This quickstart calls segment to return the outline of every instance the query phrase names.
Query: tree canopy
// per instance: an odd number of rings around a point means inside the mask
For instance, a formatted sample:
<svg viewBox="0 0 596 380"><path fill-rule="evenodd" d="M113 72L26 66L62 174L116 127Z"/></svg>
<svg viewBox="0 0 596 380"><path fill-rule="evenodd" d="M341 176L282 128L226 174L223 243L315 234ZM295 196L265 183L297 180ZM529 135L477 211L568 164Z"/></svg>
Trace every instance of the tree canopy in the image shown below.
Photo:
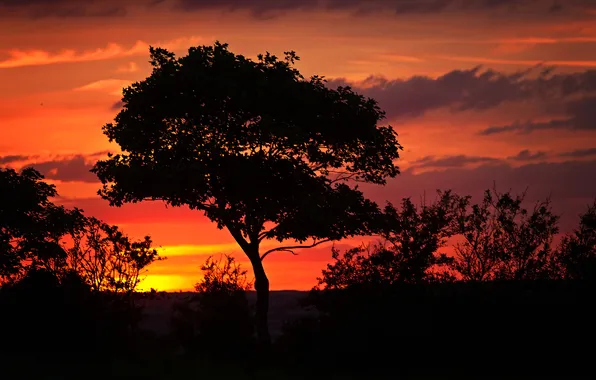
<svg viewBox="0 0 596 380"><path fill-rule="evenodd" d="M80 209L70 209L54 204L51 199L57 195L55 187L44 182L42 174L31 168L25 168L20 172L10 169L0 169L0 279L4 281L13 281L23 279L28 273L38 270L42 270L54 276L57 281L61 281L74 274L78 276L95 291L130 292L134 290L141 280L140 276L151 263L162 259L152 245L150 236L138 241L133 241L116 226L110 225L95 218L85 216Z"/></svg>
<svg viewBox="0 0 596 380"><path fill-rule="evenodd" d="M0 169L0 278L12 278L23 274L26 266L46 267L52 264L54 260L66 258L66 253L60 244L60 239L66 234L72 231L83 220L79 209L69 210L54 204L50 199L58 194L54 186L43 182L43 176L34 169L26 168L20 173L12 169Z"/></svg>
<svg viewBox="0 0 596 380"><path fill-rule="evenodd" d="M269 238L280 240L335 239L368 232L372 225L370 215L378 212L377 206L364 198L360 192L341 181L349 179L384 184L386 177L393 177L399 172L394 163L401 148L391 127L377 125L385 116L376 101L357 94L348 87L326 88L323 77L304 78L294 66L298 58L294 52L287 52L283 61L268 53L254 61L229 51L226 44L191 48L186 57L176 58L173 53L159 48L151 48L152 75L124 90L123 107L114 122L104 126L104 134L120 145L123 153L97 163L94 170L105 185L100 194L114 205L148 199L163 200L172 205L185 205L201 210L220 227L228 227L238 240L240 236L254 243ZM273 228L265 229L268 222Z"/></svg>

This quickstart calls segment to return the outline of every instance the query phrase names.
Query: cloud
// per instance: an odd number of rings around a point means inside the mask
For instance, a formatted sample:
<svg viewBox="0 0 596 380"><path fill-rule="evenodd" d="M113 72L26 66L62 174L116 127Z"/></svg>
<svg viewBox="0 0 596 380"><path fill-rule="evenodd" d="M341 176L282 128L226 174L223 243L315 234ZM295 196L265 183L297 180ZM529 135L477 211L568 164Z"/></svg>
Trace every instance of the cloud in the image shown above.
<svg viewBox="0 0 596 380"><path fill-rule="evenodd" d="M124 105L123 101L120 100L116 102L110 107L110 110L117 111L119 111Z"/></svg>
<svg viewBox="0 0 596 380"><path fill-rule="evenodd" d="M112 0L92 1L70 0L0 0L0 17L26 17L31 19L54 18L111 17L121 17L133 14L138 10L145 10L160 7L160 10L166 10L182 12L219 11L246 11L256 17L273 16L297 10L347 11L357 14L371 12L388 12L397 16L428 15L443 13L483 13L487 15L505 13L509 15L522 15L530 12L546 17L560 18L567 14L584 14L595 5L593 0L570 0L555 2L548 0L393 0L189 0L138 0L122 1Z"/></svg>
<svg viewBox="0 0 596 380"><path fill-rule="evenodd" d="M588 70L572 73L560 73L553 67L538 66L510 74L480 67L464 70L453 70L437 77L421 76L391 80L381 76L371 76L360 82L350 82L340 78L332 79L327 82L328 87L350 86L363 95L376 99L390 121L397 119L409 119L422 116L428 112L445 109L453 113L468 111L484 111L497 108L506 104L527 104L527 109L536 109L537 116L529 115L526 121L514 120L507 124L484 127L478 134L483 135L491 135L508 132L528 133L541 130L554 129L583 130L596 130L596 70Z"/></svg>
<svg viewBox="0 0 596 380"><path fill-rule="evenodd" d="M466 0L279 0L275 1L265 0L178 0L175 4L180 9L187 11L218 9L231 11L240 10L247 10L257 15L265 13L303 9L343 10L357 12L390 11L397 15L422 14L429 14L458 11L473 12L505 11L511 13L527 10L535 11L545 15L552 14L554 10L560 11L569 10L583 10L594 4L590 0L582 0L570 2L553 7L553 3L549 1L523 0L476 0L472 1Z"/></svg>
<svg viewBox="0 0 596 380"><path fill-rule="evenodd" d="M485 129L480 132L481 135L490 135L509 132L528 133L543 130L559 130L557 129L596 131L596 96L591 96L571 101L569 101L565 106L568 117L556 118L546 121L527 121L523 122L517 121L509 125L497 126L492 126Z"/></svg>
<svg viewBox="0 0 596 380"><path fill-rule="evenodd" d="M126 73L133 73L138 71L140 69L139 68L138 64L132 61L130 62L129 62L125 65L118 67L117 72Z"/></svg>
<svg viewBox="0 0 596 380"><path fill-rule="evenodd" d="M64 18L99 17L99 18L112 17L119 17L127 15L127 10L123 2L119 2L111 0L95 1L65 0L0 0L0 18L7 17L27 17L33 19L38 19L51 17Z"/></svg>
<svg viewBox="0 0 596 380"><path fill-rule="evenodd" d="M469 110L485 110L499 106L504 103L530 99L545 95L547 91L560 93L563 85L568 82L573 83L585 83L585 78L577 78L570 76L563 78L551 75L544 67L535 67L531 69L512 73L502 73L491 69L483 70L480 66L466 70L453 70L435 78L427 76L415 76L405 79L396 79L392 80L379 76L371 76L361 82L349 82L341 78L329 80L327 84L331 87L350 85L365 95L376 99L386 112L388 118L408 118L421 116L430 111L442 108L449 108L454 112ZM596 90L596 74L587 87ZM580 91L580 85L576 84L577 91Z"/></svg>
<svg viewBox="0 0 596 380"><path fill-rule="evenodd" d="M147 53L149 45L141 41L137 41L132 47L126 48L119 44L113 43L108 44L105 48L100 48L78 52L72 49L64 50L54 53L42 50L8 50L9 58L0 61L0 69L14 68L19 67L45 65L61 63L70 63L96 61L123 57Z"/></svg>
<svg viewBox="0 0 596 380"><path fill-rule="evenodd" d="M35 66L64 63L72 63L96 61L127 57L138 55L148 54L150 44L140 40L130 47L126 47L116 43L109 43L105 48L98 48L91 50L78 51L73 49L67 49L56 52L52 52L44 50L25 50L13 49L8 51L8 58L0 61L0 69L6 69L30 66ZM156 42L150 45L171 49L175 49L192 46L197 44L204 39L200 37L192 36L161 42Z"/></svg>
<svg viewBox="0 0 596 380"><path fill-rule="evenodd" d="M104 90L114 95L122 95L122 89L129 86L133 82L129 80L115 79L105 79L103 80L96 81L80 87L74 89L74 91L100 91Z"/></svg>
<svg viewBox="0 0 596 380"><path fill-rule="evenodd" d="M455 155L453 156L436 157L434 156L427 156L413 162L412 168L426 168L430 167L435 168L447 168L462 167L471 164L498 162L500 160L492 157Z"/></svg>
<svg viewBox="0 0 596 380"><path fill-rule="evenodd" d="M8 155L6 156L0 156L0 165L5 165L28 160L31 156L21 155Z"/></svg>
<svg viewBox="0 0 596 380"><path fill-rule="evenodd" d="M34 168L43 174L47 179L58 180L64 182L85 182L89 183L98 182L97 177L90 171L98 157L104 156L108 152L98 152L88 155L78 155L63 157L58 157L53 160L37 162L27 165Z"/></svg>
<svg viewBox="0 0 596 380"><path fill-rule="evenodd" d="M452 61L479 64L489 64L533 66L542 65L566 66L577 67L596 67L596 60L534 60L506 59L502 59L478 56L456 56L440 55L435 58ZM524 51L529 45L518 44L517 46L523 48L516 51L511 51L511 46L509 46L505 49L501 48L493 52L497 53L504 53L504 50L509 50L508 53Z"/></svg>
<svg viewBox="0 0 596 380"><path fill-rule="evenodd" d="M532 202L552 196L556 212L562 214L562 230L567 231L576 226L578 221L577 217L596 196L596 176L589 173L596 173L596 160L570 160L562 162L544 162L528 163L518 166L502 161L474 167L458 167L420 172L407 170L394 179L389 180L386 186L378 186L363 184L361 187L370 198L382 204L387 200L397 203L402 197L410 197L417 201L422 195L432 196L438 188L444 190L451 189L459 195L472 195L477 203L485 190L495 187L500 191L512 191L518 194L528 189L528 200Z"/></svg>
<svg viewBox="0 0 596 380"><path fill-rule="evenodd" d="M568 157L581 158L596 155L596 148L590 148L586 149L578 149L573 151L565 152L560 154L561 157Z"/></svg>
<svg viewBox="0 0 596 380"><path fill-rule="evenodd" d="M379 101L382 108L386 110L388 118L401 117L415 117L420 116L429 111L441 108L448 107L455 111L462 111L472 109L482 110L496 107L507 101L513 101L531 98L533 93L537 91L535 79L529 77L530 71L512 73L502 73L491 70L483 70L480 66L466 70L454 70L435 78L424 76L414 76L407 79L400 79L390 80L383 77L372 76L360 83L349 83L342 79L335 79L328 82L328 86L350 85L359 90L366 95Z"/></svg>
<svg viewBox="0 0 596 380"><path fill-rule="evenodd" d="M546 157L546 152L544 152L540 151L532 153L530 150L526 149L521 151L516 155L507 158L515 161L530 161Z"/></svg>

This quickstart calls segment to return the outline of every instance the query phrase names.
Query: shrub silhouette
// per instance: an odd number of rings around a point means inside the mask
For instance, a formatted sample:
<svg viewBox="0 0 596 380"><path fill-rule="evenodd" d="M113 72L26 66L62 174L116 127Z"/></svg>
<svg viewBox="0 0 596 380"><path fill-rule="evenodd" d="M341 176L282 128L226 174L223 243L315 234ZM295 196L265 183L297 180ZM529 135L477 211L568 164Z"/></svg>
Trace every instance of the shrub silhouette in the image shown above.
<svg viewBox="0 0 596 380"><path fill-rule="evenodd" d="M596 200L583 215L580 216L580 223L578 228L571 234L565 236L560 246L559 253L559 267L564 277L569 279L584 280L588 280L592 281L596 280Z"/></svg>
<svg viewBox="0 0 596 380"><path fill-rule="evenodd" d="M460 239L453 268L460 270L464 261L474 259L468 267L478 271L458 273L448 281L436 281L432 276L420 281L412 281L401 273L423 273L429 268L425 260L404 261L399 252L401 246L381 245L365 256L360 248L341 255L334 250L335 262L324 271L318 287L312 290L303 302L318 314L286 324L282 338L278 341L279 359L297 367L309 362L315 367L350 356L360 359L347 364L351 370L368 370L372 368L419 373L420 368L438 373L489 371L493 373L550 373L554 370L580 374L589 369L593 350L584 348L583 341L596 338L596 329L590 319L591 300L596 289L593 282L581 280L590 278L590 265L594 251L594 205L580 218L580 228L564 239L559 248L550 247L552 239L557 230L557 217L551 213L549 201L539 202L533 210L527 211L521 205L522 196L486 192L482 205L470 206L469 198L452 195L440 224L444 229L438 236L458 238L457 234L470 234ZM420 213L390 212L389 216L395 218L395 225L427 230L420 222ZM417 246L415 237L424 235L408 233L400 236L400 242ZM432 256L438 257L435 249L441 245L430 244ZM416 248L413 252L429 257L422 249ZM487 270L481 266L489 259L493 260ZM412 271L409 263L423 263ZM471 272L485 276L468 276Z"/></svg>
<svg viewBox="0 0 596 380"><path fill-rule="evenodd" d="M67 253L62 269L76 272L89 283L94 290L121 293L129 293L135 290L142 279L141 275L152 262L166 259L159 256L157 250L152 248L152 242L149 236L139 241L131 241L117 226L113 226L91 217L84 220L70 235L70 243L64 247Z"/></svg>
<svg viewBox="0 0 596 380"><path fill-rule="evenodd" d="M481 204L476 204L470 207L468 202L461 202L456 220L457 232L464 240L455 246L456 254L452 267L466 280L480 281L498 279L527 280L525 279L551 278L555 253L552 248L552 241L558 230L558 217L552 213L550 199L537 203L530 212L522 206L525 194L515 196L509 193L492 192L487 190Z"/></svg>
<svg viewBox="0 0 596 380"><path fill-rule="evenodd" d="M422 283L449 279L449 275L445 273L445 267L453 260L437 251L446 245L447 239L453 235L453 225L455 218L455 212L463 199L449 192L438 192L438 198L432 204L416 207L409 198L403 199L401 207L397 208L390 203L385 207L386 227L381 233L382 241L379 245L351 249L342 254L333 247L332 252L333 263L328 265L319 281L318 286L327 289L339 289L355 285L369 284L388 285L399 283Z"/></svg>
<svg viewBox="0 0 596 380"><path fill-rule="evenodd" d="M202 267L203 277L201 281L195 285L196 292L189 299L174 306L172 324L176 341L189 353L197 353L216 360L245 359L252 355L254 328L251 309L247 300L246 293L252 285L247 279L246 274L232 256L225 255L216 260L212 257L208 258Z"/></svg>

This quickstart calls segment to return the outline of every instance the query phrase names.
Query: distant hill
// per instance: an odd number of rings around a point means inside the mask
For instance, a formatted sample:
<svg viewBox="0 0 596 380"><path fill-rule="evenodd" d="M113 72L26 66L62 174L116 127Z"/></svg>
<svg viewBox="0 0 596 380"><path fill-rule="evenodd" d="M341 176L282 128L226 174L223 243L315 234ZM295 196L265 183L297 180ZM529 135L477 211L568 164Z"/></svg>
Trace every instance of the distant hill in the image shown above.
<svg viewBox="0 0 596 380"><path fill-rule="evenodd" d="M189 298L194 293L190 292L160 292L151 297L146 292L140 297L139 304L144 306L144 317L141 323L141 328L154 332L159 335L167 335L170 331L170 323L172 306L175 302L179 302ZM299 317L309 313L299 307L299 300L308 293L304 291L297 291L289 290L287 291L272 291L270 295L270 311L269 316L270 332L273 337L279 336L284 322L294 320ZM248 298L253 306L256 301L256 293L252 291L248 293Z"/></svg>

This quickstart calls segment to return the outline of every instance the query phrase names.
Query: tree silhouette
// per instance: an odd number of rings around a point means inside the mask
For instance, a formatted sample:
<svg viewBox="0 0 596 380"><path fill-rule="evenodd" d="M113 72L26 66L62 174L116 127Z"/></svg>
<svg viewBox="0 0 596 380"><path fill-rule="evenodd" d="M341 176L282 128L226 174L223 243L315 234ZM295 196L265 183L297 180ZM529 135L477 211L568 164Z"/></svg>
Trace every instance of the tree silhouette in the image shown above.
<svg viewBox="0 0 596 380"><path fill-rule="evenodd" d="M552 248L552 241L558 230L558 217L551 212L550 200L537 203L533 209L529 211L522 206L525 194L514 196L508 192L503 194L486 190L482 203L469 207L469 197L463 198L457 211L456 230L462 238L455 246L456 252L453 267L465 280L482 281L499 279L504 280L531 280L543 277L550 277L555 253Z"/></svg>
<svg viewBox="0 0 596 380"><path fill-rule="evenodd" d="M26 168L20 174L12 169L0 169L0 279L9 280L24 276L26 269L37 268L51 269L55 262L66 259L66 253L60 244L61 237L76 228L83 218L79 210L68 210L51 202L50 198L55 197L57 193L54 186L43 182L43 176L34 169Z"/></svg>
<svg viewBox="0 0 596 380"><path fill-rule="evenodd" d="M226 361L231 357L240 358L247 358L253 338L254 330L250 307L246 294L253 284L247 279L247 271L242 269L232 256L224 255L217 259L209 257L202 266L203 277L195 286L196 293L188 300L174 305L173 321L173 330L178 342L189 352L198 352L204 355L214 355L220 359L224 357Z"/></svg>
<svg viewBox="0 0 596 380"><path fill-rule="evenodd" d="M112 226L92 217L85 219L81 226L72 232L70 246L66 248L67 256L63 267L67 270L72 270L79 274L94 290L121 293L129 293L135 290L141 279L141 275L146 268L155 261L164 260L152 246L152 242L149 236L139 241L132 241L116 226Z"/></svg>
<svg viewBox="0 0 596 380"><path fill-rule="evenodd" d="M596 199L585 213L580 216L580 222L579 227L571 234L564 237L561 243L559 251L559 261L564 277L571 279L592 280L596 279Z"/></svg>
<svg viewBox="0 0 596 380"><path fill-rule="evenodd" d="M452 260L444 254L438 253L438 249L446 245L448 239L453 233L452 226L457 208L463 199L447 190L446 192L438 192L438 199L430 204L424 204L418 207L408 198L403 199L400 208L390 203L385 207L386 228L380 234L383 240L379 245L351 249L342 254L333 247L332 256L335 261L323 271L318 285L326 289L340 289L354 285L390 285L398 283L419 284L442 279L445 275L445 267Z"/></svg>
<svg viewBox="0 0 596 380"><path fill-rule="evenodd" d="M200 210L220 228L227 228L251 262L255 276L257 333L262 346L270 346L267 322L269 299L269 282L261 260L273 252L312 247L327 241L368 233L376 229L381 210L358 190L344 182L350 180L380 184L399 173L394 163L401 148L392 127L377 125L385 116L376 101L357 94L348 87L328 89L322 77L304 78L295 67L296 54L288 51L283 61L268 53L254 61L230 52L226 44L190 48L187 56L180 58L161 48L150 48L153 71L148 78L123 90L123 108L113 122L104 126L104 132L110 140L118 143L123 153L98 162L93 170L104 184L100 194L114 206L146 200L161 200L173 206L187 205L192 209ZM261 252L261 244L266 239L294 241L290 244Z"/></svg>

